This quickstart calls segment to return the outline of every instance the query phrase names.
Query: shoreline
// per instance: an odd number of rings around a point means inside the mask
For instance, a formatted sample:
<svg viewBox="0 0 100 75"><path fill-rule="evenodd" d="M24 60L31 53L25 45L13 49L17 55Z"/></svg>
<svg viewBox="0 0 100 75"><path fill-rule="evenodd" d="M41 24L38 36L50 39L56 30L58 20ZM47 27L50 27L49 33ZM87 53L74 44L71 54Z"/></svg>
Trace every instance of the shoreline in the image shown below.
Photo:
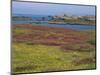
<svg viewBox="0 0 100 75"><path fill-rule="evenodd" d="M82 23L84 24L80 23L68 23L60 22L62 23L56 22L52 23L54 22L50 23L50 22L47 24L55 24L62 25L60 24L67 25L65 24L74 25L97 25L95 24L88 24Z"/></svg>
<svg viewBox="0 0 100 75"><path fill-rule="evenodd" d="M19 27L29 27L27 28L32 27L32 28L35 27L48 29L52 29L63 30L71 30L76 31L89 30L95 30L95 27L94 29L90 28L92 29L83 29L79 28L75 27L77 28L72 27L74 28L67 27L69 28L65 27L60 27L58 26L62 26L58 24L57 23L58 27L57 26L51 25L47 26L49 25L37 24L13 24L15 28L16 26ZM79 25L82 26L90 26L90 25ZM91 26L95 26L96 25L92 25ZM68 25L63 25L66 26ZM73 26L74 26L74 25L73 24ZM77 24L77 26L78 26L78 25Z"/></svg>
<svg viewBox="0 0 100 75"><path fill-rule="evenodd" d="M50 29L54 30L57 29L55 30L68 31L77 31L79 30L69 29L68 29L60 27L55 27L43 26L39 26L31 24L14 24L13 27L15 27L16 29L16 27L20 28L24 28L35 29L39 29L46 30Z"/></svg>

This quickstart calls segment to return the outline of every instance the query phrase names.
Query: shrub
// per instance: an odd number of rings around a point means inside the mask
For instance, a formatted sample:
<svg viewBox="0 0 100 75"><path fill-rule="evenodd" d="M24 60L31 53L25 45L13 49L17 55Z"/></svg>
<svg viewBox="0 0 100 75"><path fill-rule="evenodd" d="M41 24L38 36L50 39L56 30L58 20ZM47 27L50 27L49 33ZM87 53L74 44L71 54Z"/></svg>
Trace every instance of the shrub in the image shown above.
<svg viewBox="0 0 100 75"><path fill-rule="evenodd" d="M95 49L92 45L86 44L81 44L80 47L81 48L77 51L91 51Z"/></svg>
<svg viewBox="0 0 100 75"><path fill-rule="evenodd" d="M91 51L95 49L92 45L84 44L68 44L70 45L65 45L61 46L62 49L67 51L68 50L73 51L71 50L78 51Z"/></svg>
<svg viewBox="0 0 100 75"><path fill-rule="evenodd" d="M77 45L69 44L67 45L65 45L61 46L62 49L70 51L68 50L76 50L80 49L80 46L76 44Z"/></svg>
<svg viewBox="0 0 100 75"><path fill-rule="evenodd" d="M96 44L96 40L94 39L90 40L87 42L91 44L91 45L95 45Z"/></svg>
<svg viewBox="0 0 100 75"><path fill-rule="evenodd" d="M90 58L86 58L73 61L73 62L76 66L84 64L90 64L95 63L96 59L95 61L95 58L89 57Z"/></svg>

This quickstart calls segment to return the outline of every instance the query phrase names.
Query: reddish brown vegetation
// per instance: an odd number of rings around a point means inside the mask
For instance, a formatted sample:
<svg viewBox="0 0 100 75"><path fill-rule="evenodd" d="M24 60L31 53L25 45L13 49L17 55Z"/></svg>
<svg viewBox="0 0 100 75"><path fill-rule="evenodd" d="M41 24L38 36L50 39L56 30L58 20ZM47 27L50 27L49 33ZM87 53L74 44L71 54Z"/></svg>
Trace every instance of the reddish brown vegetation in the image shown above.
<svg viewBox="0 0 100 75"><path fill-rule="evenodd" d="M14 26L13 29L17 28L20 29L26 29L30 31L28 33L18 34L13 34L14 40L12 41L21 42L26 42L28 44L41 44L48 45L61 46L61 48L65 49L69 49L71 50L83 48L84 49L90 48L93 46L89 45L85 45L88 38L89 40L90 36L91 35L79 33L79 31L71 30L72 29L57 28L52 27L40 26L32 26L31 24L29 25L25 24L23 25L12 25ZM78 44L79 46L80 47L76 48L73 49L72 45L75 46L73 45Z"/></svg>

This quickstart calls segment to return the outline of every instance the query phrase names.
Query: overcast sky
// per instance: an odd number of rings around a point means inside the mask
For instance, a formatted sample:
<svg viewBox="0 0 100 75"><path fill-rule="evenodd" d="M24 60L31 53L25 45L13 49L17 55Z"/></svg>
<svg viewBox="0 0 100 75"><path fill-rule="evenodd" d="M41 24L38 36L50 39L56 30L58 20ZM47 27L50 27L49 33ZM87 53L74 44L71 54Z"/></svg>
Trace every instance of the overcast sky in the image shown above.
<svg viewBox="0 0 100 75"><path fill-rule="evenodd" d="M76 15L95 15L95 6L85 6L75 5L71 5L65 4L67 5L59 4L54 4L40 3L26 2L18 2L14 1L16 2L12 2L12 13L15 14L25 14L40 15L61 15L65 13L65 14Z"/></svg>

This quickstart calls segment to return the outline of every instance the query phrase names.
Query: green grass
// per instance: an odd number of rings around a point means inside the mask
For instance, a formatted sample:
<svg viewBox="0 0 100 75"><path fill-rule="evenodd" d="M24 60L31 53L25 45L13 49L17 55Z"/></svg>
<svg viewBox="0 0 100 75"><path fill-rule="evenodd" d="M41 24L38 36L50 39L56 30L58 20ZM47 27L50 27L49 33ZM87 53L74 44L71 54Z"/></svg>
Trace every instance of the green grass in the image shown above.
<svg viewBox="0 0 100 75"><path fill-rule="evenodd" d="M30 32L30 30L29 29L21 28L16 28L11 31L15 34L25 34Z"/></svg>
<svg viewBox="0 0 100 75"><path fill-rule="evenodd" d="M93 58L94 55L95 57L95 51L87 52L74 51L70 51L66 52L63 50L58 46L54 46L40 45L39 44L35 45L28 45L25 43L14 43L12 47L13 51L12 52L12 67L13 73L21 73L34 72L38 72L53 71L66 70L70 70L85 69L91 69L95 68L95 63L88 63L87 61L84 63L77 65L74 64L78 62L80 62L78 61L86 58Z"/></svg>

